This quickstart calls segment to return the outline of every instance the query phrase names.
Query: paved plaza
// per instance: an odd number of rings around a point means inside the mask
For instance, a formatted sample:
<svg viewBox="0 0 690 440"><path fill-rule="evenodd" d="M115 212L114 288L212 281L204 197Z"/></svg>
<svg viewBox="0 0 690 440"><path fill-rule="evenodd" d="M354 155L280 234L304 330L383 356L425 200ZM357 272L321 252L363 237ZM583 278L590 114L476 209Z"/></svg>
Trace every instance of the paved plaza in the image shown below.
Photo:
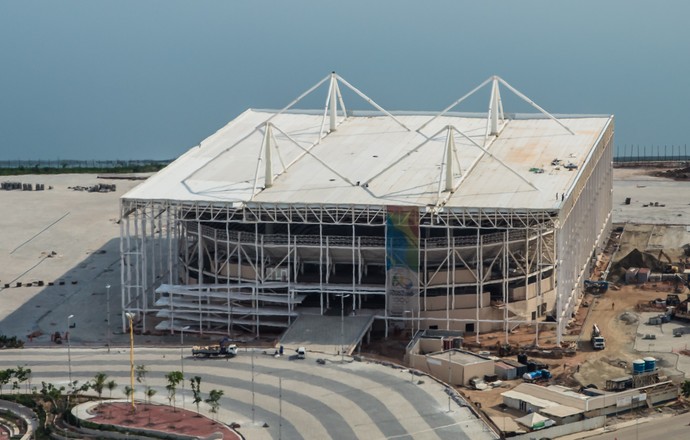
<svg viewBox="0 0 690 440"><path fill-rule="evenodd" d="M212 389L224 390L218 419L225 423L240 423L240 431L246 438L257 439L279 438L279 428L283 438L296 439L332 438L337 439L365 438L370 439L488 439L497 438L467 407L448 399L445 386L425 376L413 376L406 370L373 363L352 361L341 363L338 356L321 357L326 363L316 363L317 354L309 353L305 360L292 360L286 356L276 358L261 351L244 350L232 359L197 359L190 357L189 349L135 348L135 365L145 365L150 372L146 375L146 383L157 391L153 401L167 404L164 375L170 371L183 369L186 377L200 376L203 397ZM39 385L42 381L65 385L68 381L68 368L71 364L72 378L82 383L93 378L97 372L104 372L119 385L112 397L123 398L123 387L129 384L129 349L110 350L72 347L69 359L65 347L57 349L0 350L0 369L24 365L32 370L31 386ZM176 405L193 410L192 395L187 382L185 390L178 387ZM135 397L144 401L144 384L135 383ZM203 403L200 408L209 416L208 407Z"/></svg>

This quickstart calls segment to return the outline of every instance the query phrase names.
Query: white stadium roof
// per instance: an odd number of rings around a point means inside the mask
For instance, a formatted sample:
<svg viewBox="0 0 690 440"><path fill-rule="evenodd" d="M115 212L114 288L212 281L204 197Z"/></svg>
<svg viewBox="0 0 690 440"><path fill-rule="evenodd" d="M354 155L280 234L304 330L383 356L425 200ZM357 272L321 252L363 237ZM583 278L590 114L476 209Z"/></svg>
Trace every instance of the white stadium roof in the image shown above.
<svg viewBox="0 0 690 440"><path fill-rule="evenodd" d="M298 111L289 109L299 98L281 111L249 109L158 173L123 196L124 200L149 200L219 204L312 205L325 206L348 205L403 205L452 208L489 208L543 210L558 209L562 201L556 194L568 193L613 116L551 116L496 76L479 86L493 81L489 112L484 116L447 112L469 95L437 115L409 112L392 114L384 110L336 74L332 74L303 95L309 93L330 78L330 90L325 109L320 111ZM504 117L498 86L500 82L539 110L538 114ZM375 107L377 112L353 112L345 109L338 86L339 82L351 88ZM554 159L561 159L560 167L551 165ZM577 165L573 171L564 167L568 164Z"/></svg>

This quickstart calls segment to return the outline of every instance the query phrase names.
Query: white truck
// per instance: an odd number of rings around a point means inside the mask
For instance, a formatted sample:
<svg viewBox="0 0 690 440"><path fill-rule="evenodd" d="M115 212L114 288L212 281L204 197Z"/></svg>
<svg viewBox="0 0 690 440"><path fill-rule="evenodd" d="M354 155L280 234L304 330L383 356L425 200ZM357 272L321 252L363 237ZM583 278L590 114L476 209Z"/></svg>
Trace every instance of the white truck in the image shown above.
<svg viewBox="0 0 690 440"><path fill-rule="evenodd" d="M600 330L596 322L593 326L592 330L591 343L594 350L601 350L605 349L605 339Z"/></svg>
<svg viewBox="0 0 690 440"><path fill-rule="evenodd" d="M237 355L237 347L235 344L231 344L227 338L224 338L219 344L204 346L193 346L192 353L194 357L233 357Z"/></svg>

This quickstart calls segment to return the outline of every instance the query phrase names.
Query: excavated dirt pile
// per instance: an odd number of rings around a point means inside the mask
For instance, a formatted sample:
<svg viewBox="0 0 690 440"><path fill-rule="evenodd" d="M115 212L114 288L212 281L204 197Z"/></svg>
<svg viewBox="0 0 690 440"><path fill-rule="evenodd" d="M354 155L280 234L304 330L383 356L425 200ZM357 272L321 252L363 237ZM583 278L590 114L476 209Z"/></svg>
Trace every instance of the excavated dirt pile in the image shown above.
<svg viewBox="0 0 690 440"><path fill-rule="evenodd" d="M663 264L655 257L648 253L639 251L638 249L633 249L629 254L614 264L611 269L610 274L613 278L619 280L619 281L624 279L626 270L633 267L640 268L649 268L655 271L659 271L663 268Z"/></svg>
<svg viewBox="0 0 690 440"><path fill-rule="evenodd" d="M629 325L638 323L639 319L639 315L629 312L624 312L619 317L620 321L624 322L624 323Z"/></svg>
<svg viewBox="0 0 690 440"><path fill-rule="evenodd" d="M684 168L674 169L654 172L652 175L656 177L670 178L670 179L682 181L686 180L690 180L690 167L686 167Z"/></svg>

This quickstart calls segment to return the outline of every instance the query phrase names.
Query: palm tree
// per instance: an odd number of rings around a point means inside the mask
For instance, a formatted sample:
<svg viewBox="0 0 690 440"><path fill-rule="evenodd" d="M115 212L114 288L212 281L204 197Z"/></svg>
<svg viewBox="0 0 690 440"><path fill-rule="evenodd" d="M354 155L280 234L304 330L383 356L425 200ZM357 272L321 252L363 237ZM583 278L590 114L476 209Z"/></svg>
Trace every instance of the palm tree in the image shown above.
<svg viewBox="0 0 690 440"><path fill-rule="evenodd" d="M106 384L107 376L108 375L102 372L98 372L94 377L93 385L93 389L97 392L99 399L100 401L101 399L103 390Z"/></svg>
<svg viewBox="0 0 690 440"><path fill-rule="evenodd" d="M104 385L108 388L109 392L109 398L112 399L112 394L113 390L117 388L117 384L115 380L110 380ZM112 416L112 405L108 405L109 409L110 409L109 414L110 419Z"/></svg>
<svg viewBox="0 0 690 440"><path fill-rule="evenodd" d="M149 403L150 405L151 399L157 392L157 390L147 386L146 389L145 394L147 399L147 403Z"/></svg>
<svg viewBox="0 0 690 440"><path fill-rule="evenodd" d="M199 415L200 410L199 409L199 405L202 400L200 388L201 376L195 376L190 379L191 387L193 394L194 398L193 400L197 408L197 414Z"/></svg>
<svg viewBox="0 0 690 440"><path fill-rule="evenodd" d="M168 385L166 385L166 389L168 392L168 399L173 408L174 413L176 409L175 404L176 387L179 383L184 380L183 374L179 371L173 371L166 374L165 377L168 382Z"/></svg>
<svg viewBox="0 0 690 440"><path fill-rule="evenodd" d="M117 388L117 384L115 380L110 380L104 385L108 388L109 392L109 398L113 399L112 398L112 394L113 390Z"/></svg>
<svg viewBox="0 0 690 440"><path fill-rule="evenodd" d="M134 391L134 389L128 385L127 384L124 388L124 393L129 401L130 397Z"/></svg>
<svg viewBox="0 0 690 440"><path fill-rule="evenodd" d="M145 394L147 399L147 403L149 403L150 405L151 398L156 394L157 390L147 386L146 389ZM151 424L151 412L149 407L149 424Z"/></svg>
<svg viewBox="0 0 690 440"><path fill-rule="evenodd" d="M209 392L209 397L204 401L211 406L210 412L214 414L217 421L217 414L220 407L220 400L223 395L223 390L216 390L214 389Z"/></svg>

